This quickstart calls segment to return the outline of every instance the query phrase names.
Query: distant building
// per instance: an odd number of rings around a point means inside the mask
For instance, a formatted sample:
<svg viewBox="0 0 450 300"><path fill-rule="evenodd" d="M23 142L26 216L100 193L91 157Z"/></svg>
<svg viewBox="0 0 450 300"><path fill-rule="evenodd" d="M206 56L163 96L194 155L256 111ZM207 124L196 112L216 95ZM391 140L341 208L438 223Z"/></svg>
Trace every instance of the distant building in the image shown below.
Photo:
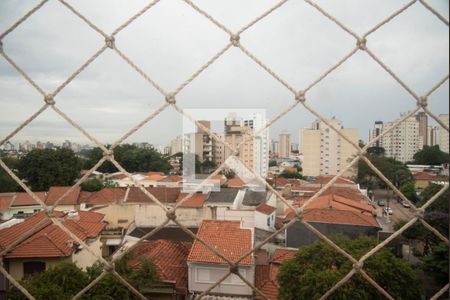
<svg viewBox="0 0 450 300"><path fill-rule="evenodd" d="M409 117L383 137L383 146L385 150L385 156L390 157L402 162L412 161L415 153L419 152L423 147L423 138L419 134L419 130L420 124L418 120L414 117ZM383 130L389 129L396 121L387 123Z"/></svg>
<svg viewBox="0 0 450 300"><path fill-rule="evenodd" d="M419 112L416 116L416 120L418 121L419 125L419 133L418 131L419 136L422 140L422 145L429 145L428 142L428 115L425 113L427 112Z"/></svg>
<svg viewBox="0 0 450 300"><path fill-rule="evenodd" d="M279 141L275 140L273 140L271 141L270 150L272 157L278 157L279 155L279 151L280 151L279 146L279 144L280 146Z"/></svg>
<svg viewBox="0 0 450 300"><path fill-rule="evenodd" d="M198 156L200 161L203 162L207 161L212 162L216 164L222 159L216 156L217 152L216 148L221 146L203 129L198 126L197 131L198 132L185 134L183 146L184 146L184 153L189 154L194 154ZM199 121L203 126L210 130L211 130L211 125L209 121Z"/></svg>
<svg viewBox="0 0 450 300"><path fill-rule="evenodd" d="M170 148L170 154L173 155L177 154L178 153L182 153L183 151L183 140L181 136L177 136L174 140L171 141Z"/></svg>
<svg viewBox="0 0 450 300"><path fill-rule="evenodd" d="M369 135L369 139L370 141L378 137L383 131L384 125L382 121L376 121L373 129L370 130ZM378 139L377 142L370 146L373 147L383 147L383 141L382 139Z"/></svg>
<svg viewBox="0 0 450 300"><path fill-rule="evenodd" d="M438 143L441 150L447 153L449 153L449 132L446 130L441 126L439 126L439 133L438 138L439 136L439 141ZM439 117L439 118L448 128L449 124L449 114L441 114Z"/></svg>
<svg viewBox="0 0 450 300"><path fill-rule="evenodd" d="M264 116L260 114L255 113L246 120L244 120L244 127L248 127L252 130L254 137L253 153L254 157L253 162L253 170L263 178L267 177L268 173L269 163L269 129L262 130L266 125L266 120Z"/></svg>
<svg viewBox="0 0 450 300"><path fill-rule="evenodd" d="M282 158L289 158L291 153L292 144L291 139L291 135L288 133L284 131L280 134L279 139L279 157Z"/></svg>
<svg viewBox="0 0 450 300"><path fill-rule="evenodd" d="M302 152L304 156L303 166L303 175L308 176L331 175L336 175L349 164L350 160L357 155L357 150L349 142L344 139L336 132L326 125L323 121L318 120L313 123L312 128L307 129L303 129L302 140ZM359 137L359 133L358 129L344 128L339 120L334 118L327 121L333 126L338 129L340 133L344 135L354 143L358 145ZM351 177L356 174L356 167L352 167L343 176Z"/></svg>

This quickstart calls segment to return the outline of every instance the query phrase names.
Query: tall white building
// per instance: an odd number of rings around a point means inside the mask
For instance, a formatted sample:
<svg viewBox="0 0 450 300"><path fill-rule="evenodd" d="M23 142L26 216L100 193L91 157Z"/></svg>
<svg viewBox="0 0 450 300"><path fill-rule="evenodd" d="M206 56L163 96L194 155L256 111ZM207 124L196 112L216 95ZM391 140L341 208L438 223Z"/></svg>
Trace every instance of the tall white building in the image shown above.
<svg viewBox="0 0 450 300"><path fill-rule="evenodd" d="M344 139L336 132L323 122L318 120L313 123L312 128L303 129L301 139L301 151L304 157L303 164L303 175L308 176L331 175L336 175L344 169L357 154L357 150L349 142ZM344 135L354 143L358 145L359 137L359 130L351 128L343 128L342 123L338 120L334 118L327 121L334 127L338 129L340 133ZM343 176L351 177L355 176L357 171L356 167L352 167Z"/></svg>
<svg viewBox="0 0 450 300"><path fill-rule="evenodd" d="M178 153L183 152L183 141L182 137L178 136L178 137L171 141L170 148L170 154L173 155Z"/></svg>
<svg viewBox="0 0 450 300"><path fill-rule="evenodd" d="M270 150L273 157L278 157L279 155L279 141L273 139L271 142Z"/></svg>
<svg viewBox="0 0 450 300"><path fill-rule="evenodd" d="M291 146L292 148L291 141L291 135L288 133L284 131L279 135L279 157L284 158L289 158L291 153Z"/></svg>
<svg viewBox="0 0 450 300"><path fill-rule="evenodd" d="M262 177L266 178L268 174L269 162L269 128L263 129L267 124L267 121L264 115L256 113L250 116L247 120L244 120L244 126L252 129L254 137L253 155L254 157L253 161L253 165L254 171Z"/></svg>
<svg viewBox="0 0 450 300"><path fill-rule="evenodd" d="M438 138L439 136L439 141L438 143L441 150L442 151L448 153L449 153L449 134L447 130L446 130L441 126L439 126L439 131ZM449 124L449 114L441 114L439 117L439 118L448 128Z"/></svg>
<svg viewBox="0 0 450 300"><path fill-rule="evenodd" d="M393 158L399 161L404 162L412 161L415 153L423 149L423 137L419 135L419 131L420 123L416 117L412 116L403 122L383 137L383 146L386 152L385 151L385 156ZM392 126L395 122L386 123L384 130L386 130Z"/></svg>

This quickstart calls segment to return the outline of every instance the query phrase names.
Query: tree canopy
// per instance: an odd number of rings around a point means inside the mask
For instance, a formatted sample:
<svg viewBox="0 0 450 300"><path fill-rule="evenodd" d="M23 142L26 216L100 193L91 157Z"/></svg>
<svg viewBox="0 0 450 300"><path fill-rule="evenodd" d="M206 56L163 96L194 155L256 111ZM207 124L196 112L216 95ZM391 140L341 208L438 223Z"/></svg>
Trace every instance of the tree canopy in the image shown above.
<svg viewBox="0 0 450 300"><path fill-rule="evenodd" d="M368 157L372 164L380 170L396 187L400 187L406 184L410 183L414 181L413 175L412 174L405 164L392 158L389 158L377 155L369 154ZM358 175L356 181L363 186L372 189L379 187L382 188L386 188L386 183L381 180L378 176L364 161L360 161L358 167Z"/></svg>
<svg viewBox="0 0 450 300"><path fill-rule="evenodd" d="M280 299L318 299L336 284L340 280L349 273L352 268L351 262L324 242L320 240L313 244L300 248L294 259L286 262L282 265L278 277L280 285ZM367 260L364 265L364 270L381 286L396 299L421 299L422 292L416 273L407 262L394 256L390 249L383 248ZM349 281L333 293L330 299L386 299L359 274L355 274ZM341 236L337 236L330 238L357 259L366 253L377 244L376 239L371 237L360 237L354 240Z"/></svg>
<svg viewBox="0 0 450 300"><path fill-rule="evenodd" d="M16 181L1 167L0 168L0 193L13 192L17 192L20 188ZM17 169L18 161L18 159L10 157L6 157L2 158L3 162L11 169L13 170L13 171Z"/></svg>
<svg viewBox="0 0 450 300"><path fill-rule="evenodd" d="M414 162L415 164L424 165L440 165L445 163L449 163L449 154L444 152L440 150L439 145L434 145L436 146L424 146L422 150L418 152L414 155Z"/></svg>
<svg viewBox="0 0 450 300"><path fill-rule="evenodd" d="M102 265L98 262L84 271L79 268L74 264L64 262L41 273L37 273L22 280L21 283L37 300L66 300L70 299L101 274L103 270ZM115 270L120 274L131 284L140 291L147 288L151 288L153 284L159 280L156 268L150 259L142 258L140 266L136 269L131 269L128 264L129 260L133 254L129 253L115 263ZM84 300L113 300L117 299L130 300L139 299L112 274L107 274L84 295L80 298ZM27 298L19 291L14 286L8 294L8 300L24 300Z"/></svg>
<svg viewBox="0 0 450 300"><path fill-rule="evenodd" d="M156 150L152 148L148 149L140 148L136 146L127 144L117 146L114 150L114 157L117 162L129 172L149 172L151 171L168 173L171 168L168 158L164 156ZM86 160L83 168L90 169L103 157L103 151L99 148L93 148L86 156ZM104 173L113 173L118 171L116 167L110 162L106 162L97 170Z"/></svg>
<svg viewBox="0 0 450 300"><path fill-rule="evenodd" d="M81 161L71 149L58 148L60 149L37 149L33 150L20 159L17 166L20 179L21 178L26 180L29 187L34 191L47 191L52 186L64 186L73 185L75 181L79 176L81 169Z"/></svg>

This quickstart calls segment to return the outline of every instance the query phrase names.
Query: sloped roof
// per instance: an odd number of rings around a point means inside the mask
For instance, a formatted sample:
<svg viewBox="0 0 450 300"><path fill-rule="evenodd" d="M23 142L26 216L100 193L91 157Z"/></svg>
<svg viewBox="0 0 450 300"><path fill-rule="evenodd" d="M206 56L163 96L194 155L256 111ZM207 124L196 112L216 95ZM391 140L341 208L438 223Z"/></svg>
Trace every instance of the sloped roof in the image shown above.
<svg viewBox="0 0 450 300"><path fill-rule="evenodd" d="M255 287L259 289L269 300L277 300L279 292L279 286L277 282L278 268L272 265L265 265L260 266L256 266L255 271ZM255 292L255 299L260 300L265 299L261 295Z"/></svg>
<svg viewBox="0 0 450 300"><path fill-rule="evenodd" d="M209 197L206 202L207 203L233 203L239 191L238 189L226 188L221 188L220 191L216 192L211 192Z"/></svg>
<svg viewBox="0 0 450 300"><path fill-rule="evenodd" d="M142 257L150 258L156 267L161 280L176 282L176 289L179 291L186 291L188 287L188 273L187 258L192 245L191 243L185 243L167 240L156 240L154 241L144 241L139 243L135 250L133 250L133 257L129 263L131 268L136 268L140 266Z"/></svg>
<svg viewBox="0 0 450 300"><path fill-rule="evenodd" d="M256 206L260 204L265 202L267 197L267 191L258 191L246 190L242 204L246 206Z"/></svg>
<svg viewBox="0 0 450 300"><path fill-rule="evenodd" d="M298 250L282 248L277 248L272 255L272 259L271 260L272 262L277 264L281 264L286 261L294 259L296 254L297 254Z"/></svg>
<svg viewBox="0 0 450 300"><path fill-rule="evenodd" d="M5 257L10 258L61 257L66 257L72 254L73 250L72 244L76 244L69 235L56 225L52 223L50 219L45 219L45 212L41 212L11 227L0 230L0 249L5 249L30 230L35 230L35 232L8 252ZM76 218L70 218L66 213L55 211L54 216L62 219L64 226L79 238L84 241L88 238L94 238L98 236L107 224L102 223L104 215L100 213L80 211Z"/></svg>
<svg viewBox="0 0 450 300"><path fill-rule="evenodd" d="M114 204L120 202L118 201L124 199L126 193L126 189L122 188L105 188L99 191L90 193L88 192L80 192L79 203L85 203L91 205L97 205Z"/></svg>
<svg viewBox="0 0 450 300"><path fill-rule="evenodd" d="M64 195L67 191L71 189L72 188L67 186L65 187L57 186L53 187L50 187L45 202L46 205L54 205L59 198ZM81 189L80 187L77 187L58 203L58 205L77 205Z"/></svg>
<svg viewBox="0 0 450 300"><path fill-rule="evenodd" d="M209 195L210 194L196 194L198 193L194 194L189 198L182 202L181 207L186 207L199 208L203 207L204 203L208 199ZM180 193L177 200L177 204L179 202L189 195L190 194L184 193Z"/></svg>
<svg viewBox="0 0 450 300"><path fill-rule="evenodd" d="M244 187L245 184L243 180L239 177L235 177L233 178L228 180L227 185L230 188L240 188Z"/></svg>
<svg viewBox="0 0 450 300"><path fill-rule="evenodd" d="M157 181L162 182L169 182L173 183L177 182L181 182L185 179L183 177L176 175L172 175L165 177L160 179L160 180Z"/></svg>
<svg viewBox="0 0 450 300"><path fill-rule="evenodd" d="M15 194L13 193L1 193L0 196L0 211L8 210L14 198Z"/></svg>
<svg viewBox="0 0 450 300"><path fill-rule="evenodd" d="M16 194L12 203L11 202L11 206L28 206L39 205L39 203L34 200L28 193L24 192L19 192L21 193L16 193ZM47 194L44 192L35 192L35 194L38 198L44 202L46 201Z"/></svg>
<svg viewBox="0 0 450 300"><path fill-rule="evenodd" d="M155 187L150 187L145 189L160 201L160 202L165 203L176 203L180 193L180 188ZM140 188L136 187L131 187L126 202L129 203L154 203Z"/></svg>
<svg viewBox="0 0 450 300"><path fill-rule="evenodd" d="M329 175L331 176L317 176L315 180L310 183L314 184L320 184L324 185L329 183L335 176L333 176ZM339 177L335 183L333 184L338 184L343 185L341 184L350 185L356 185L356 183L344 177Z"/></svg>
<svg viewBox="0 0 450 300"><path fill-rule="evenodd" d="M244 229L240 227L240 221L222 221L204 220L197 234L198 237L202 239L230 260L235 262L243 255L252 249L252 233L250 229ZM194 262L216 264L227 264L224 260L212 252L197 240L195 240L188 258L188 262ZM240 262L241 265L252 265L254 262L254 257L252 253Z"/></svg>
<svg viewBox="0 0 450 300"><path fill-rule="evenodd" d="M271 213L275 212L276 208L268 205L264 203L263 203L259 205L258 205L255 210L263 214L268 215L273 214Z"/></svg>

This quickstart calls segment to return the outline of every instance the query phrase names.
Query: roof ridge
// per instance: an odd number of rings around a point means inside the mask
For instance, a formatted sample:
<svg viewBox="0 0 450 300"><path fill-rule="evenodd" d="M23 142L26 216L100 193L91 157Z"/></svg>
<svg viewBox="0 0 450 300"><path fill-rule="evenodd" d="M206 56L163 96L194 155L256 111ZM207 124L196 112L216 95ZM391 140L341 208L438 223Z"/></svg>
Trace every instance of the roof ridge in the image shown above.
<svg viewBox="0 0 450 300"><path fill-rule="evenodd" d="M63 255L66 255L62 249L51 239L50 238L47 234L42 235L53 244ZM65 232L61 230L66 236L68 234L66 233ZM59 228L54 228L56 229L51 232L53 232Z"/></svg>

